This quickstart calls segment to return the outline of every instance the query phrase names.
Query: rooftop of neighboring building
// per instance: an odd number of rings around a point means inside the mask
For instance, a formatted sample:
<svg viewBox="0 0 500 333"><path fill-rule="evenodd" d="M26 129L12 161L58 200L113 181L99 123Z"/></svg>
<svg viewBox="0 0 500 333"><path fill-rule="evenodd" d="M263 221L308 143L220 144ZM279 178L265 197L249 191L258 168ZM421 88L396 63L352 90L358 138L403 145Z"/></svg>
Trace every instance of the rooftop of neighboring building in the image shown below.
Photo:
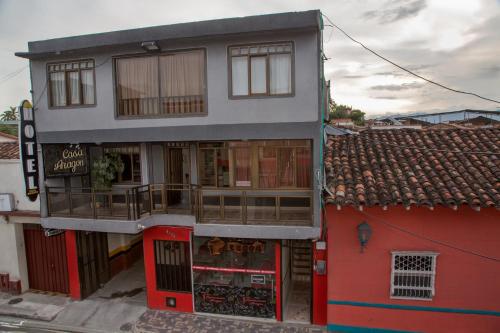
<svg viewBox="0 0 500 333"><path fill-rule="evenodd" d="M354 135L328 136L325 157L325 165L328 193L326 198L327 202L339 206L353 206L357 208L376 205L384 207L391 205L418 206L427 206L432 207L440 205L456 208L461 205L468 205L475 209L492 206L500 209L500 128L470 129L451 128L422 130L408 129L366 130Z"/></svg>
<svg viewBox="0 0 500 333"><path fill-rule="evenodd" d="M0 132L0 160L6 160L19 159L19 149L18 138L12 135L2 132Z"/></svg>

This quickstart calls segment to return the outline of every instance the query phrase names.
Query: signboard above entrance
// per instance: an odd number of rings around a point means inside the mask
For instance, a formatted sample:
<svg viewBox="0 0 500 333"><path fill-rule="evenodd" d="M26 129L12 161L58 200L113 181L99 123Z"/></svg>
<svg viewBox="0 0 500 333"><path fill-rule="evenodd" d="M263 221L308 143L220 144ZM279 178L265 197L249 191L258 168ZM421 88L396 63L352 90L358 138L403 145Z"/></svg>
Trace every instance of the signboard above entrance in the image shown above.
<svg viewBox="0 0 500 333"><path fill-rule="evenodd" d="M45 173L46 177L78 176L88 174L88 155L86 146L66 144L57 145L53 144L51 145L44 145L44 159Z"/></svg>

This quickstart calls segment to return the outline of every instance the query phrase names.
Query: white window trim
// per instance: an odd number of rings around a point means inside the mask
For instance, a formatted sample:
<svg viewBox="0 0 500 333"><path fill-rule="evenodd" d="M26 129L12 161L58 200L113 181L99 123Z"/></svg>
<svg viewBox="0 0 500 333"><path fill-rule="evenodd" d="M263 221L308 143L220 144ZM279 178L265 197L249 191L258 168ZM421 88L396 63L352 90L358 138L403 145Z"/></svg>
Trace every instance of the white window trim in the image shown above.
<svg viewBox="0 0 500 333"><path fill-rule="evenodd" d="M440 253L429 251L391 251L391 266L390 289L390 298L393 299L418 300L423 301L432 301L435 294L435 286L436 266L437 258ZM407 289L418 290L431 290L431 298L416 297L398 296L393 296L395 287L394 283L394 279L395 273L421 273L421 271L397 270L394 269L395 261L395 257L398 255L403 256L407 255L416 256L429 256L433 257L432 264L432 270L430 274L431 278L430 288L428 287L410 287Z"/></svg>

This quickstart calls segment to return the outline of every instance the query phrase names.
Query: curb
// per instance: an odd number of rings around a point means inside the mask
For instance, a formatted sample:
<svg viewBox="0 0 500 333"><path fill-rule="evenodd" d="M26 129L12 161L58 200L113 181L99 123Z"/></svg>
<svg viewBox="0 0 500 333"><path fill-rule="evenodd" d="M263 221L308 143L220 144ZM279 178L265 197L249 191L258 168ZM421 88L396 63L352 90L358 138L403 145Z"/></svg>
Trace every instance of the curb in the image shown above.
<svg viewBox="0 0 500 333"><path fill-rule="evenodd" d="M42 329L51 330L56 332L79 333L108 333L107 331L78 327L56 324L40 321L28 319L21 319L0 315L0 328L2 324L4 324L18 328L38 329Z"/></svg>

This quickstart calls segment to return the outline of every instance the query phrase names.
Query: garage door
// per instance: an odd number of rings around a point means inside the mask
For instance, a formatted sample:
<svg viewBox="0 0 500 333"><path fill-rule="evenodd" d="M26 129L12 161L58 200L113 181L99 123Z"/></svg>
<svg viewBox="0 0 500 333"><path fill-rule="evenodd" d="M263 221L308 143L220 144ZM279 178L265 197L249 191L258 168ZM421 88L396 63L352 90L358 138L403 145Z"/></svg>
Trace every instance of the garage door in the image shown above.
<svg viewBox="0 0 500 333"><path fill-rule="evenodd" d="M29 283L30 289L45 291L64 293L69 293L68 274L66 256L65 235L62 233L47 237L41 227L35 224L24 224L24 234Z"/></svg>

